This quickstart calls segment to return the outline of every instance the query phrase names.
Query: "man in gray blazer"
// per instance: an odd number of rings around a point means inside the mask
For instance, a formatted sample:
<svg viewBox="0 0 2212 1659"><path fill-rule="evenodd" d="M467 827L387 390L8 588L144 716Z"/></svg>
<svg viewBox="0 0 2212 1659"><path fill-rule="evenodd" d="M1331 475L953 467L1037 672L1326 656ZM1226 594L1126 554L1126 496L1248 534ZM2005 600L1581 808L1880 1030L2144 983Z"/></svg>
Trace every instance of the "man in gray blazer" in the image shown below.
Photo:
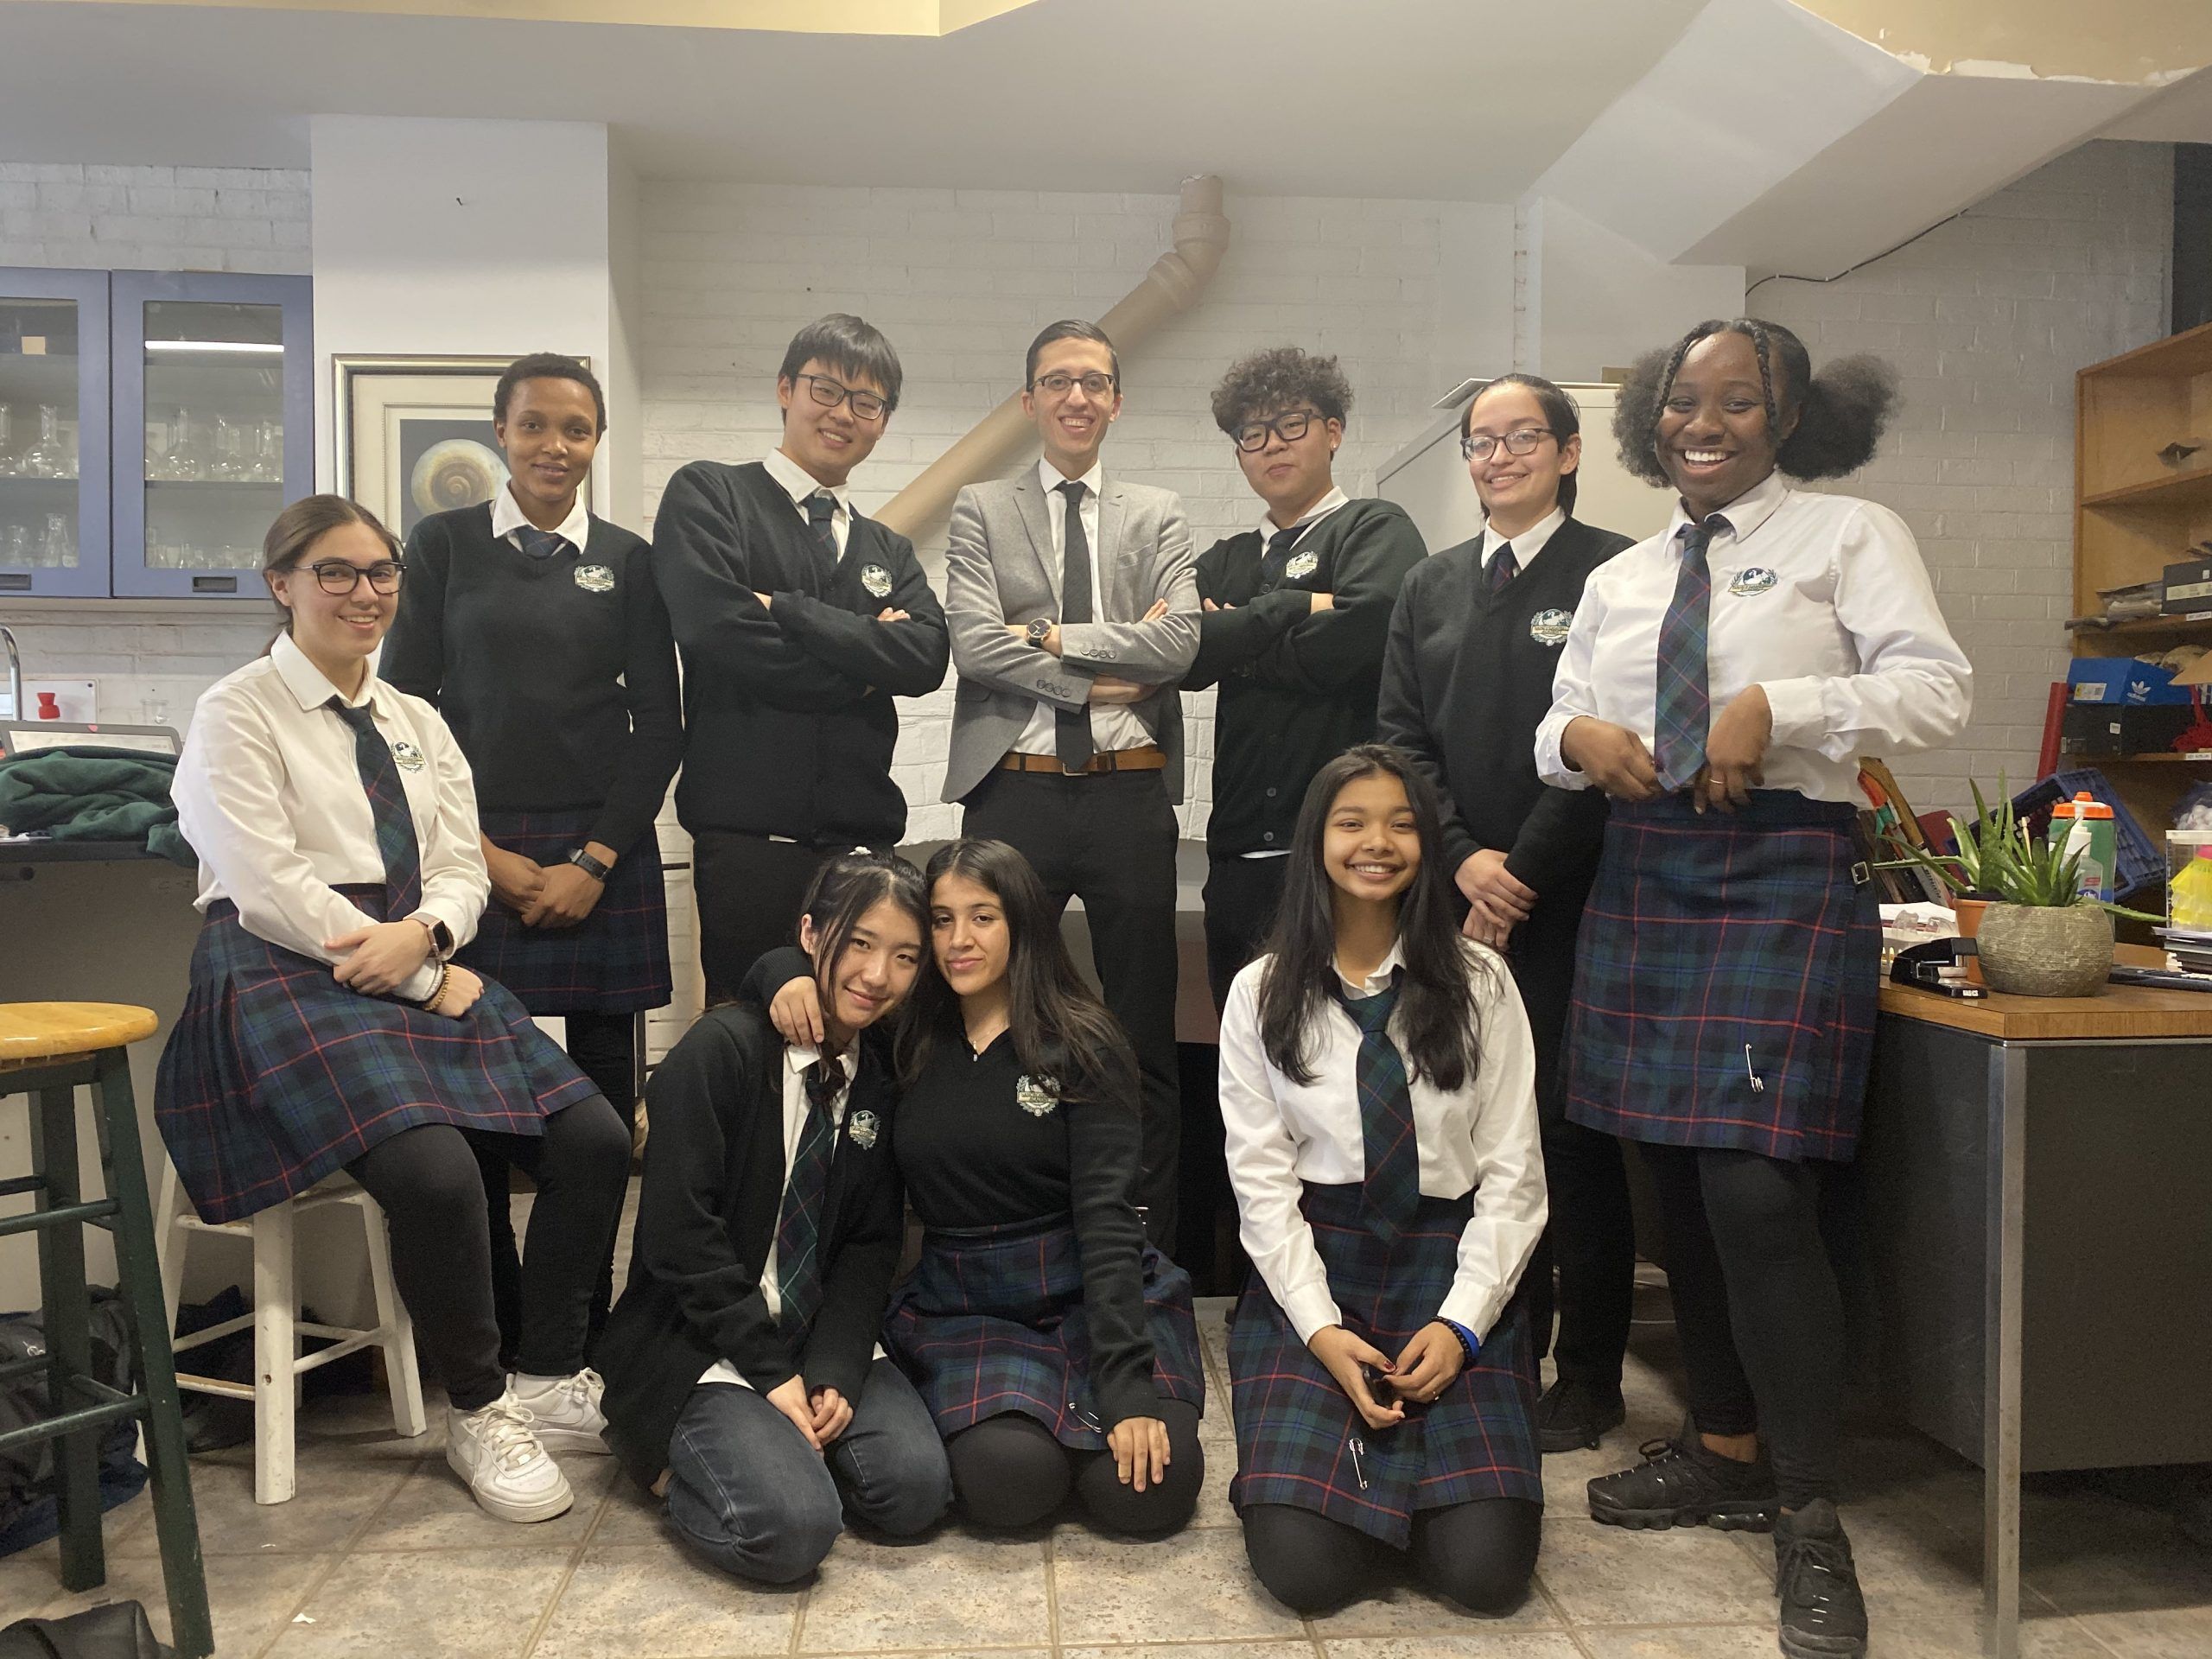
<svg viewBox="0 0 2212 1659"><path fill-rule="evenodd" d="M1014 479L966 487L954 505L947 559L947 614L957 683L944 799L964 803L963 835L1008 842L1034 866L1057 910L1072 896L1083 899L1104 998L1127 1032L1142 1072L1143 1147L1139 1192L1151 1241L1172 1255L1176 1243L1179 1113L1176 1034L1175 857L1184 770L1178 684L1198 650L1199 608L1190 535L1179 499L1171 492L1106 478L1098 454L1122 403L1117 353L1094 324L1071 321L1050 325L1028 348L1023 404L1043 439L1041 461Z"/></svg>

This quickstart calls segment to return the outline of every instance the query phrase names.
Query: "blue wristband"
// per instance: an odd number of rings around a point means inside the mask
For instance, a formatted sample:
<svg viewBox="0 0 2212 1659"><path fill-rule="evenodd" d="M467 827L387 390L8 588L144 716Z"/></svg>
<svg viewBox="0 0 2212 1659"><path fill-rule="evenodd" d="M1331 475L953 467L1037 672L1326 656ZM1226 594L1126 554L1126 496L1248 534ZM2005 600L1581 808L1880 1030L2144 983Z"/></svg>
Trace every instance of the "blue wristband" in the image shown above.
<svg viewBox="0 0 2212 1659"><path fill-rule="evenodd" d="M1445 1324L1457 1337L1463 1350L1465 1363L1470 1365L1477 1362L1480 1349L1480 1341L1467 1327L1455 1321L1440 1318L1439 1322Z"/></svg>

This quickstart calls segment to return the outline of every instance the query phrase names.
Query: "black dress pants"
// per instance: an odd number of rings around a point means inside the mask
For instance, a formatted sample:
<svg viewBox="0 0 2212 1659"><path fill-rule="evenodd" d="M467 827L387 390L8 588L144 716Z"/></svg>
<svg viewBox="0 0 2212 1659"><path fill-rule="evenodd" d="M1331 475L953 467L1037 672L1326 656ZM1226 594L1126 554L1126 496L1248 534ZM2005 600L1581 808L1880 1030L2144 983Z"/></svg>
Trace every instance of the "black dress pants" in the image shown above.
<svg viewBox="0 0 2212 1659"><path fill-rule="evenodd" d="M1230 987L1236 974L1260 953L1273 923L1285 881L1288 861L1286 856L1247 857L1230 855L1211 858L1204 899L1209 984L1217 1016L1224 1007Z"/></svg>
<svg viewBox="0 0 2212 1659"><path fill-rule="evenodd" d="M1497 1497L1415 1513L1408 1552L1415 1574L1425 1587L1478 1612L1502 1614L1522 1601L1540 1550L1541 1509L1529 1500ZM1363 1532L1313 1510L1284 1503L1248 1504L1241 1515L1248 1555L1255 1574L1275 1599L1301 1615L1320 1614L1379 1588L1389 1577L1389 1547Z"/></svg>
<svg viewBox="0 0 2212 1659"><path fill-rule="evenodd" d="M1682 1347L1694 1423L1701 1432L1727 1436L1758 1432L1765 1442L1783 1506L1794 1510L1818 1497L1834 1497L1844 1362L1841 1298L1819 1225L1821 1166L1781 1160L1748 1151L1643 1145L1642 1152L1657 1188L1675 1320Z"/></svg>
<svg viewBox="0 0 2212 1659"><path fill-rule="evenodd" d="M473 1412L499 1398L506 1387L493 1297L485 1190L473 1147L486 1141L532 1178L538 1189L522 1266L519 1370L534 1375L566 1376L583 1367L589 1300L613 1243L626 1186L629 1142L618 1116L605 1101L593 1096L550 1116L539 1136L499 1134L444 1123L418 1124L387 1137L345 1166L388 1216L394 1283L413 1318L425 1357L442 1378L453 1406Z"/></svg>
<svg viewBox="0 0 2212 1659"><path fill-rule="evenodd" d="M510 1160L491 1137L473 1143L486 1193L493 1288L503 1368L514 1370L522 1325L521 1262L512 1217ZM632 1014L565 1014L567 1052L613 1109L633 1139L637 1106L635 1019ZM588 1329L587 1356L594 1351L613 1298L613 1236L610 1235L607 1255L592 1299Z"/></svg>
<svg viewBox="0 0 2212 1659"><path fill-rule="evenodd" d="M1023 854L1040 877L1057 915L1072 896L1083 900L1104 1000L1130 1040L1142 1078L1142 1164L1136 1201L1146 1207L1146 1234L1162 1250L1172 1249L1177 1237L1179 1129L1179 1096L1175 1021L1178 972L1175 864L1179 825L1160 770L1069 776L997 770L966 797L963 835L1005 842Z"/></svg>
<svg viewBox="0 0 2212 1659"><path fill-rule="evenodd" d="M732 1000L754 963L770 950L794 944L804 896L821 865L849 845L819 846L706 829L693 833L693 880L700 925L700 951L708 1007Z"/></svg>

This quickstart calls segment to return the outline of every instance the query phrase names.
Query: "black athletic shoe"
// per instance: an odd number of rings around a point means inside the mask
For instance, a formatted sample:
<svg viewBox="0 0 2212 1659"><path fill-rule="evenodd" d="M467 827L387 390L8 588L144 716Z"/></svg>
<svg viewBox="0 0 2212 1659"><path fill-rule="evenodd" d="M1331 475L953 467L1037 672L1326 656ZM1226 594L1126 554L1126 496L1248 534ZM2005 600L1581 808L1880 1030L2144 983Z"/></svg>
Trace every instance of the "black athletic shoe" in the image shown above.
<svg viewBox="0 0 2212 1659"><path fill-rule="evenodd" d="M1867 1648L1868 1618L1850 1547L1832 1502L1819 1498L1791 1515L1777 1515L1774 1522L1777 1593L1780 1599L1779 1645L1791 1659L1861 1659Z"/></svg>
<svg viewBox="0 0 2212 1659"><path fill-rule="evenodd" d="M1642 1529L1664 1529L1677 1525L1708 1524L1722 1529L1768 1530L1779 1505L1771 1465L1763 1454L1757 1463L1745 1464L1705 1449L1694 1429L1686 1426L1679 1439L1649 1441L1639 1449L1646 1460L1640 1466L1589 1481L1586 1491L1592 1516L1599 1522Z"/></svg>
<svg viewBox="0 0 2212 1659"><path fill-rule="evenodd" d="M1589 1383L1561 1379L1557 1381L1539 1398L1535 1419L1542 1452L1550 1453L1598 1447L1605 1432L1625 1422L1624 1403L1618 1386L1609 1389Z"/></svg>

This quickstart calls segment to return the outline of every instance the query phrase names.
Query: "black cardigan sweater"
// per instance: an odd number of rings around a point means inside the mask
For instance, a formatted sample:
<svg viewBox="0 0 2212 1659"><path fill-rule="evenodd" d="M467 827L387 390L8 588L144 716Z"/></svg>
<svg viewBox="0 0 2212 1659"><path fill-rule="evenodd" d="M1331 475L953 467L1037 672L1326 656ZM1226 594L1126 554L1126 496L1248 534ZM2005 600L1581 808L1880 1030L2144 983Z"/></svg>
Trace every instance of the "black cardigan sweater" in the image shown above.
<svg viewBox="0 0 2212 1659"><path fill-rule="evenodd" d="M1306 787L1319 769L1348 747L1373 738L1378 682L1391 609L1406 576L1427 555L1421 534L1402 507L1382 499L1350 500L1311 528L1284 556L1268 557L1258 530L1219 541L1198 559L1196 577L1200 596L1230 607L1202 614L1199 651L1182 688L1189 692L1217 683L1208 850L1216 858L1287 849ZM1334 608L1313 613L1307 594L1331 593ZM1314 563L1293 578L1286 567L1309 556Z"/></svg>
<svg viewBox="0 0 2212 1659"><path fill-rule="evenodd" d="M684 660L686 763L676 799L685 828L785 836L816 847L893 846L904 836L907 801L890 772L899 724L893 698L925 696L942 684L950 657L945 616L906 539L855 513L845 552L834 569L787 493L760 462L735 466L699 461L682 467L666 485L655 520L654 567ZM886 607L907 612L912 620L883 624L874 619Z"/></svg>
<svg viewBox="0 0 2212 1659"><path fill-rule="evenodd" d="M725 1359L764 1395L798 1374L811 1390L827 1385L857 1401L869 1368L900 1251L903 1205L887 1135L897 1096L879 1046L863 1043L833 1157L819 1243L824 1264L822 1305L798 1352L779 1331L760 1290L760 1269L772 1247L786 1180L782 1101L785 1046L759 1010L734 1003L708 1012L656 1068L645 1093L652 1132L648 1141L629 1279L598 1345L609 1444L632 1475L649 1486L667 1466L669 1438L693 1387L715 1360ZM854 1134L862 1111L874 1114L874 1135Z"/></svg>
<svg viewBox="0 0 2212 1659"><path fill-rule="evenodd" d="M1491 596L1482 572L1479 537L1433 555L1407 577L1391 619L1378 703L1377 737L1408 750L1442 794L1444 853L1452 871L1479 848L1504 851L1508 870L1545 899L1567 899L1578 915L1603 838L1606 806L1600 791L1559 791L1541 782L1534 760L1534 732L1549 709L1559 652L1589 573L1632 542L1568 518L1502 594Z"/></svg>
<svg viewBox="0 0 2212 1659"><path fill-rule="evenodd" d="M682 755L680 694L670 620L655 582L649 545L632 533L592 516L585 549L537 561L493 533L489 503L433 515L418 523L409 541L406 575L378 672L389 684L439 707L471 766L480 810L497 812L594 809L588 836L626 857L650 830Z"/></svg>

